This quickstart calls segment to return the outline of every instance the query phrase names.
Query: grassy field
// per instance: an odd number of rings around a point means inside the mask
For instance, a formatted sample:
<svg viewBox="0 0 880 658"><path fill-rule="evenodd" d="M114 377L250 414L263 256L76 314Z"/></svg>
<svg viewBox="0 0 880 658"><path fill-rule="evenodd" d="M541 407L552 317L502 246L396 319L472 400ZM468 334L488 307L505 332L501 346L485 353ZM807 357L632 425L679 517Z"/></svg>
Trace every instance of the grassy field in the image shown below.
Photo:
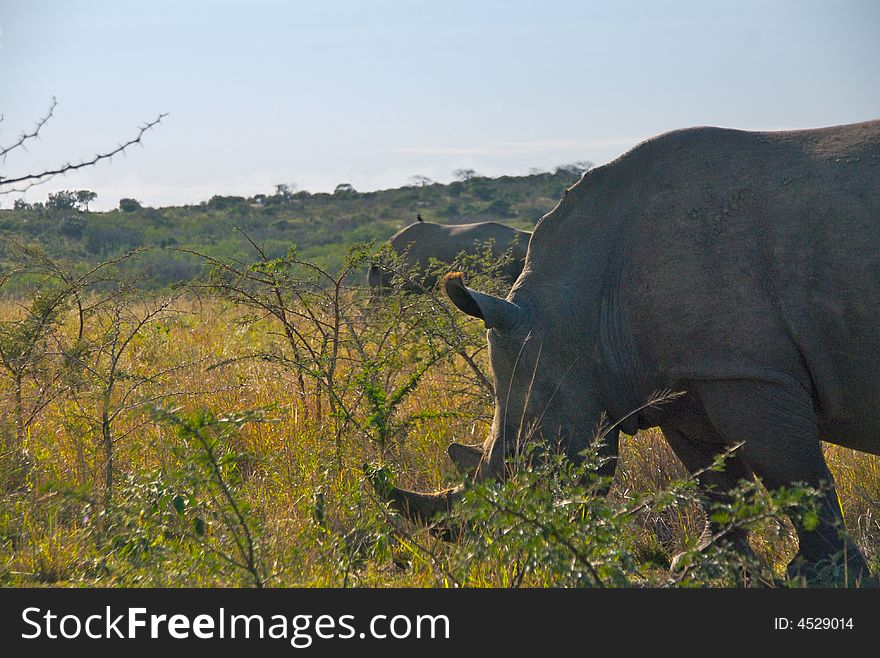
<svg viewBox="0 0 880 658"><path fill-rule="evenodd" d="M705 519L693 484L656 429L623 439L619 468L606 498L594 458L578 469L557 460L520 473L502 486L473 486L454 516L431 530L415 527L389 509L381 498L389 483L428 491L463 482L444 453L450 442L481 444L489 429L494 402L483 328L435 291L422 295L389 294L379 300L359 286L377 243L413 219L414 210L445 223L494 219L528 229L580 172L563 166L552 173L415 186L372 193L258 195L254 198L216 197L199 206L92 213L40 204L0 212L0 560L2 585L198 586L689 586L779 583L797 546L787 514L810 514L809 491L785 492L773 499L757 487L745 488L724 508L711 511L731 529L748 526L758 562L745 563L721 542L696 550ZM826 448L849 528L876 571L880 546L880 459L830 446ZM452 264L471 273L470 284L488 292L502 293L501 266L483 254ZM401 271L401 261L383 252L387 267Z"/></svg>
<svg viewBox="0 0 880 658"><path fill-rule="evenodd" d="M376 495L387 479L415 489L434 489L461 481L443 452L450 442L482 443L492 412L481 326L453 311L440 296L393 296L376 306L366 293L317 280L300 264L281 260L237 272L219 272L208 285L174 293L144 295L96 286L79 296L45 277L40 297L8 299L0 306L4 368L0 382L0 487L0 584L37 586L414 586L703 585L734 584L742 566L722 551L692 557L700 563L684 575L668 571L671 556L693 547L704 521L682 467L656 430L625 438L620 465L608 499L576 500L565 466L552 486L539 474L525 474L502 488L478 490L457 527L464 528L451 543L392 514ZM827 451L849 527L875 568L880 548L880 459L829 446ZM796 545L787 522L768 504L740 512L766 573L781 575Z"/></svg>

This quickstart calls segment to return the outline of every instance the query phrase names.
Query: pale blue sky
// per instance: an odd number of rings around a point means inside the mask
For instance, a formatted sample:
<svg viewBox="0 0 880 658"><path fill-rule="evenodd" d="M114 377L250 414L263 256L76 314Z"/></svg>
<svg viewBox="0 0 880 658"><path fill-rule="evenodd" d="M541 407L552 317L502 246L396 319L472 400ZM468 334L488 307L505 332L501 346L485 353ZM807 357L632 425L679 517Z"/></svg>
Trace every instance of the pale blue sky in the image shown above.
<svg viewBox="0 0 880 658"><path fill-rule="evenodd" d="M132 196L154 206L203 201L215 194L270 193L275 183L293 183L312 192L329 191L344 181L361 191L400 186L416 173L446 182L455 168L468 167L488 175L516 174L580 160L606 163L646 136L694 124L759 129L812 127L880 118L880 2L875 0L595 1L235 0L0 0L0 144L7 144L44 112L52 96L59 98L56 115L29 151L0 164L5 175L86 156L131 137L139 124L167 111L169 116L126 156L30 190L28 200L42 200L53 190L87 188L99 192L98 208L115 207L120 196Z"/></svg>

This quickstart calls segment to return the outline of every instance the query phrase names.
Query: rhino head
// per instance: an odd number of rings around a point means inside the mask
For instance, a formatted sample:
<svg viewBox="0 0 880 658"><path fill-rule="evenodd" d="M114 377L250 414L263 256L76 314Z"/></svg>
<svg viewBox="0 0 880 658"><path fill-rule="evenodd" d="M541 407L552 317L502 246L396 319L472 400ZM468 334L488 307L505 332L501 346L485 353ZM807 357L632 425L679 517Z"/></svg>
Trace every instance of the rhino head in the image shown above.
<svg viewBox="0 0 880 658"><path fill-rule="evenodd" d="M372 263L369 268L367 274L367 286L375 291L383 291L391 288L393 275L392 273L377 263Z"/></svg>
<svg viewBox="0 0 880 658"><path fill-rule="evenodd" d="M447 452L455 464L475 481L505 478L513 468L522 463L527 447L537 442L539 447L562 452L575 461L582 459L581 453L597 437L604 410L591 386L594 375L591 360L585 356L574 324L562 308L550 314L545 307L547 301L531 294L521 286L504 299L466 288L462 273L449 273L444 280L446 293L458 309L483 321L486 326L495 393L495 412L490 432L481 449L453 443ZM433 493L419 493L393 488L389 497L393 505L411 518L425 522L439 513L448 511L463 492L464 484L450 489ZM618 432L614 430L603 432L603 450L616 457ZM602 468L603 474L613 474L615 459L610 459ZM540 455L542 451L528 450L529 456Z"/></svg>

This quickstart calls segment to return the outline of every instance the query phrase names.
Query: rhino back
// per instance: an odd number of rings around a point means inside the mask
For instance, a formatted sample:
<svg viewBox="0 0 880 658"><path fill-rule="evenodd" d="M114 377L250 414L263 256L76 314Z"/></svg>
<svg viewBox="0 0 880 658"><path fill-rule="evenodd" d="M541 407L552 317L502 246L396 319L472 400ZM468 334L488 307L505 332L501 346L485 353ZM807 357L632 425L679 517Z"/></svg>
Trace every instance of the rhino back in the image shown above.
<svg viewBox="0 0 880 658"><path fill-rule="evenodd" d="M703 127L667 134L640 145L610 165L589 172L539 224L532 239L525 272L516 285L526 297L536 288L560 288L559 297L578 291L577 315L588 349L604 351L631 386L633 399L644 398L663 386L682 386L695 378L793 378L812 391L823 425L847 436L844 444L861 449L878 448L872 429L880 425L876 400L880 392L880 121L818 130L777 133L754 133ZM530 295L548 300L539 312L552 314L553 295Z"/></svg>
<svg viewBox="0 0 880 658"><path fill-rule="evenodd" d="M520 258L524 257L526 247L530 234L496 222L486 222L456 225L443 225L430 222L418 222L403 229L389 239L392 246L399 253L408 250L410 264L424 263L431 258L446 262L452 261L462 251L472 252L476 243L494 242L493 251L494 256L500 256L514 243L520 245Z"/></svg>

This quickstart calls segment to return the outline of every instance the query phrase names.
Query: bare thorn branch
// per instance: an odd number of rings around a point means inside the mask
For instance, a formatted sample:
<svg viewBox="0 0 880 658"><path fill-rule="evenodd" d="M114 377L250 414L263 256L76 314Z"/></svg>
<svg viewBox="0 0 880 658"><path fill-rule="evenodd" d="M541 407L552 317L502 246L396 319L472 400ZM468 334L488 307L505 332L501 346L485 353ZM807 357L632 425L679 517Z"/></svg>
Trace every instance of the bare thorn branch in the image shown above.
<svg viewBox="0 0 880 658"><path fill-rule="evenodd" d="M58 103L55 97L53 97L49 108L46 114L37 121L31 132L22 132L17 141L10 145L5 147L0 147L0 158L4 159L8 153L17 148L23 147L26 141L37 138L41 129L49 120L54 115L54 111ZM1 122L3 117L0 117Z"/></svg>
<svg viewBox="0 0 880 658"><path fill-rule="evenodd" d="M57 175L64 175L70 172L92 166L104 160L108 160L136 144L141 144L143 135L162 121L168 114L163 112L156 119L145 124L140 127L136 136L107 152L96 154L92 158L73 164L69 161L61 166L38 173L32 173L11 177L0 177L0 195L24 192L32 187L46 182ZM1 154L4 155L17 146L15 144ZM50 113L38 126L40 127L44 124ZM20 183L24 183L25 187L13 187ZM24 142L21 138L18 145Z"/></svg>

